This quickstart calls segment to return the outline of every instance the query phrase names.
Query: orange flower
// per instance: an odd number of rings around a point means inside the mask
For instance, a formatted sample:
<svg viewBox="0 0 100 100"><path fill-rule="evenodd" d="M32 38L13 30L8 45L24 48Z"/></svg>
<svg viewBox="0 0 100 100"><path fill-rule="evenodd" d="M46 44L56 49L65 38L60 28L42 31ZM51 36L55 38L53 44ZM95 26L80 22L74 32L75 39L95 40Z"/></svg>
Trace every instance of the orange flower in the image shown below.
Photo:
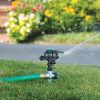
<svg viewBox="0 0 100 100"><path fill-rule="evenodd" d="M86 17L85 15L85 21L88 22L90 21L91 16L87 15Z"/></svg>

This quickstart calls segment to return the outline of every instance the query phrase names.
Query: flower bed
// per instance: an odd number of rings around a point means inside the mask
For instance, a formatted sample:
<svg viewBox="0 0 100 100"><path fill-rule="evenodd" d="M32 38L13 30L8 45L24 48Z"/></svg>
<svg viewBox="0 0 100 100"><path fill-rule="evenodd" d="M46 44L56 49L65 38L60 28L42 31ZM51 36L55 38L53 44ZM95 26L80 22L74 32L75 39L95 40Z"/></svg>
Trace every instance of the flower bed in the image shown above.
<svg viewBox="0 0 100 100"><path fill-rule="evenodd" d="M12 4L15 8L15 12L10 12L8 16L9 20L10 21L5 24L6 28L8 35L9 35L15 39L17 41L22 41L27 39L29 35L40 33L56 33L60 32L64 33L66 32L81 31L85 31L92 30L92 29L94 22L94 18L95 13L89 8L89 5L93 3L93 0L91 0L91 3L89 0L85 1L81 0L60 0L15 0L17 1L13 1Z"/></svg>

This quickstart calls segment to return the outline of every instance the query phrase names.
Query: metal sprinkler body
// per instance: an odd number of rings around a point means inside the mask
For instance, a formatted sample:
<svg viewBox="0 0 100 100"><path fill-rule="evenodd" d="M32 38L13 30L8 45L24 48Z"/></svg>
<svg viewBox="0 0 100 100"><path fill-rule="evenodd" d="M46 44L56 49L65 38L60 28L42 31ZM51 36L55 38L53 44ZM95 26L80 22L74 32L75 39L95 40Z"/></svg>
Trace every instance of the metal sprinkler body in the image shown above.
<svg viewBox="0 0 100 100"><path fill-rule="evenodd" d="M56 60L60 57L58 55L59 53L63 53L65 52L54 50L48 49L48 51L47 49L45 53L44 51L44 55L40 56L40 60L42 61L46 60L47 62L47 67L48 65L47 69L47 73L45 74L47 79L52 80L53 79L57 79L58 76L56 72L53 72L53 65L56 64Z"/></svg>

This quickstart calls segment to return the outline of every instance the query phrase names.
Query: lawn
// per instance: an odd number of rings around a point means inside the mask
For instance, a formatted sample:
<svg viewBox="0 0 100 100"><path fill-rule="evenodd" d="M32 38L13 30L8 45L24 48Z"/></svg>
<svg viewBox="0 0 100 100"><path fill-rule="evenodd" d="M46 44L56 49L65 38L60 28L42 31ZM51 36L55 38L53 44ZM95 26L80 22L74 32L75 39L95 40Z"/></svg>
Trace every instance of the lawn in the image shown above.
<svg viewBox="0 0 100 100"><path fill-rule="evenodd" d="M0 100L100 100L100 67L95 66L79 65L56 65L55 68L59 75L59 78L51 83L49 83L47 82L49 81L40 79L40 80L23 81L15 82L0 82ZM21 75L27 75L35 73L42 73L46 72L46 64L44 63L36 63L28 62L10 61L0 60L0 77L9 77Z"/></svg>
<svg viewBox="0 0 100 100"><path fill-rule="evenodd" d="M36 40L30 42L32 42L38 44L49 44L47 43L54 44L69 44L67 45L72 44L78 44L90 38L91 37L97 35L95 34L100 34L100 32L83 32L77 33L73 32L75 33L67 33L61 34L63 33L55 34L42 35L34 39ZM90 41L86 44L100 44L100 36L97 37L91 41Z"/></svg>

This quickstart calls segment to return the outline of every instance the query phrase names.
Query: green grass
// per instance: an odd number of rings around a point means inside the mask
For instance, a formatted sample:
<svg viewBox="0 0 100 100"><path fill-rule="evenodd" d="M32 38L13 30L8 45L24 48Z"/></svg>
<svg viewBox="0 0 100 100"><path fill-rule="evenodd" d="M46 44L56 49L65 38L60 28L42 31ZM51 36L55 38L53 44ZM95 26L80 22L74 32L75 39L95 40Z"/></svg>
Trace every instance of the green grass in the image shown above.
<svg viewBox="0 0 100 100"><path fill-rule="evenodd" d="M38 44L36 43L44 44L42 43L49 44L47 43L52 44L76 44L80 43L84 41L92 36L96 35L94 34L99 34L100 32L83 32L79 33L71 33L59 34L61 33L57 34L43 35L35 39L37 40L34 41L32 42ZM94 39L91 41L87 43L89 44L100 44L100 37L98 37Z"/></svg>
<svg viewBox="0 0 100 100"><path fill-rule="evenodd" d="M100 67L95 66L79 65L55 65L56 71L58 72L59 76L59 78L58 79L53 81L51 84L46 81L48 80L41 80L43 79L37 80L26 81L16 82L11 82L13 83L7 82L0 82L0 100L100 100ZM0 60L0 77L10 77L14 76L31 74L36 73L42 73L46 72L46 64L44 63L38 63L26 62L10 61Z"/></svg>

